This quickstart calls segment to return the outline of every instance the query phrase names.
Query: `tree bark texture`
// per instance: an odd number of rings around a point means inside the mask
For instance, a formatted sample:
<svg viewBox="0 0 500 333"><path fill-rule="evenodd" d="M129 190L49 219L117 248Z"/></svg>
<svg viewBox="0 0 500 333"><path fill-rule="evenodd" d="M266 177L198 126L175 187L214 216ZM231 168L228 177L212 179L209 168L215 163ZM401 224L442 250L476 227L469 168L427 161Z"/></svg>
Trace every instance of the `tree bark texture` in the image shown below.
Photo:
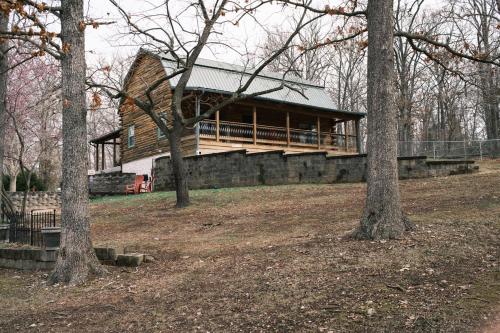
<svg viewBox="0 0 500 333"><path fill-rule="evenodd" d="M499 131L500 115L497 97L497 88L494 81L494 70L490 64L481 63L479 66L480 72L482 90L483 108L487 138L489 140L495 140L499 138ZM489 55L492 47L490 41L490 26L489 22L490 18L486 14L486 10L480 12L480 31L478 35L480 48L481 51ZM490 145L490 153L493 158L499 155L499 145L497 141L492 141Z"/></svg>
<svg viewBox="0 0 500 333"><path fill-rule="evenodd" d="M397 143L397 110L395 102L393 36L393 0L369 0L367 10L369 39L368 44L368 89L367 94L368 110L367 157L368 161L367 180L367 196L365 209L360 226L353 235L359 239L391 239L400 237L404 231L412 227L411 223L404 217L401 207L398 182Z"/></svg>
<svg viewBox="0 0 500 333"><path fill-rule="evenodd" d="M497 98L496 87L493 78L493 70L490 65L485 64L481 64L480 67L482 91L482 102L486 128L487 140L494 140L499 139L500 113ZM490 145L489 150L491 157L495 157L500 156L500 143L497 141L492 141Z"/></svg>
<svg viewBox="0 0 500 333"><path fill-rule="evenodd" d="M3 168L4 160L5 138L5 127L7 119L6 110L7 81L8 61L7 53L8 51L8 43L5 39L0 45L0 188L3 188ZM0 31L8 31L8 25L9 17L2 12L0 12ZM0 207L3 201L0 195Z"/></svg>
<svg viewBox="0 0 500 333"><path fill-rule="evenodd" d="M83 21L83 0L62 0L61 5L61 37L63 44L70 50L64 54L61 61L62 71L63 127L63 148L61 234L61 245L55 268L50 277L52 283L67 283L72 285L84 283L92 274L98 275L106 272L97 259L91 240L88 205L87 160L87 138L85 80L86 73L84 31L79 24Z"/></svg>
<svg viewBox="0 0 500 333"><path fill-rule="evenodd" d="M190 203L188 183L188 175L187 171L183 157L181 147L181 140L183 129L182 125L174 123L174 129L169 133L169 137L170 149L172 165L176 188L176 207L181 208L187 207Z"/></svg>

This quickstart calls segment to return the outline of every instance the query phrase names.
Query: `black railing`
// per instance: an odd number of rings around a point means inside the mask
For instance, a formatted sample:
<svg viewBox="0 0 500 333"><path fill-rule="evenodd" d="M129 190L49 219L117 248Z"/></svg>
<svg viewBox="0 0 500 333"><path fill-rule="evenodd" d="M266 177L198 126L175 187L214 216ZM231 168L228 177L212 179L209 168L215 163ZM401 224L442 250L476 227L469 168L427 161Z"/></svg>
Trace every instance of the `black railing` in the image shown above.
<svg viewBox="0 0 500 333"><path fill-rule="evenodd" d="M316 130L310 130L291 128L262 125L256 125L255 134L253 124L222 121L219 122L219 128L217 131L217 123L213 120L204 120L199 123L200 134L202 138L218 139L222 141L241 142L245 143L256 141L255 143L262 144L301 146L309 146L321 149L342 149L347 150L356 148L356 135L348 135L329 132L320 132L319 137L320 141L318 145L318 134Z"/></svg>
<svg viewBox="0 0 500 333"><path fill-rule="evenodd" d="M56 227L56 210L51 211L32 211L29 213L24 214L16 212L13 214L8 214L4 215L4 219L9 223L9 242L14 243L28 244L33 246L42 247L43 245L43 240L41 232L42 228L51 227Z"/></svg>

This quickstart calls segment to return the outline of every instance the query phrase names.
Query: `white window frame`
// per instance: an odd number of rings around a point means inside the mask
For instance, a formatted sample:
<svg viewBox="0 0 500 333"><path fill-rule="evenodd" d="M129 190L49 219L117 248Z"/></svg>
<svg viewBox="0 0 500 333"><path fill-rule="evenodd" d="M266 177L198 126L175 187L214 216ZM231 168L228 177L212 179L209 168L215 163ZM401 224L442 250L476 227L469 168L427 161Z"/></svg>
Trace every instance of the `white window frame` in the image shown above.
<svg viewBox="0 0 500 333"><path fill-rule="evenodd" d="M128 127L128 136L127 140L128 148L133 148L135 145L135 125L132 125Z"/></svg>

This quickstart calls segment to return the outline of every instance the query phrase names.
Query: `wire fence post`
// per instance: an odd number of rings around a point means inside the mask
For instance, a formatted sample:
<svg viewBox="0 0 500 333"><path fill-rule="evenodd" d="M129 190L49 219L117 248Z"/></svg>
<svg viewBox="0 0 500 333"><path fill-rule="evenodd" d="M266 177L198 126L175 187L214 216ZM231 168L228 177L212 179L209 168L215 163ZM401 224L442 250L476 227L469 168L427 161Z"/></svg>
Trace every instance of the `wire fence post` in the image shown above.
<svg viewBox="0 0 500 333"><path fill-rule="evenodd" d="M31 211L30 222L30 245L34 245L34 218L33 211Z"/></svg>
<svg viewBox="0 0 500 333"><path fill-rule="evenodd" d="M433 158L436 159L436 150L435 143L433 140Z"/></svg>
<svg viewBox="0 0 500 333"><path fill-rule="evenodd" d="M481 162L483 160L482 147L482 143L483 142L479 141L479 146L480 158Z"/></svg>

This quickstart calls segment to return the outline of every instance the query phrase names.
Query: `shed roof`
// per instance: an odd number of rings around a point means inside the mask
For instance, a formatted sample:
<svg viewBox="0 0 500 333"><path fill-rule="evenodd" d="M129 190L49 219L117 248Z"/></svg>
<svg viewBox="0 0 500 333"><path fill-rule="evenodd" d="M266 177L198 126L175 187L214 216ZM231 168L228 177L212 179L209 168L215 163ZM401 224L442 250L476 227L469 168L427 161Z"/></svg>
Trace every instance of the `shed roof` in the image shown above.
<svg viewBox="0 0 500 333"><path fill-rule="evenodd" d="M120 138L121 129L121 127L117 129L107 133L95 138L91 139L89 142L93 144L100 144L104 143L109 140L116 139Z"/></svg>

